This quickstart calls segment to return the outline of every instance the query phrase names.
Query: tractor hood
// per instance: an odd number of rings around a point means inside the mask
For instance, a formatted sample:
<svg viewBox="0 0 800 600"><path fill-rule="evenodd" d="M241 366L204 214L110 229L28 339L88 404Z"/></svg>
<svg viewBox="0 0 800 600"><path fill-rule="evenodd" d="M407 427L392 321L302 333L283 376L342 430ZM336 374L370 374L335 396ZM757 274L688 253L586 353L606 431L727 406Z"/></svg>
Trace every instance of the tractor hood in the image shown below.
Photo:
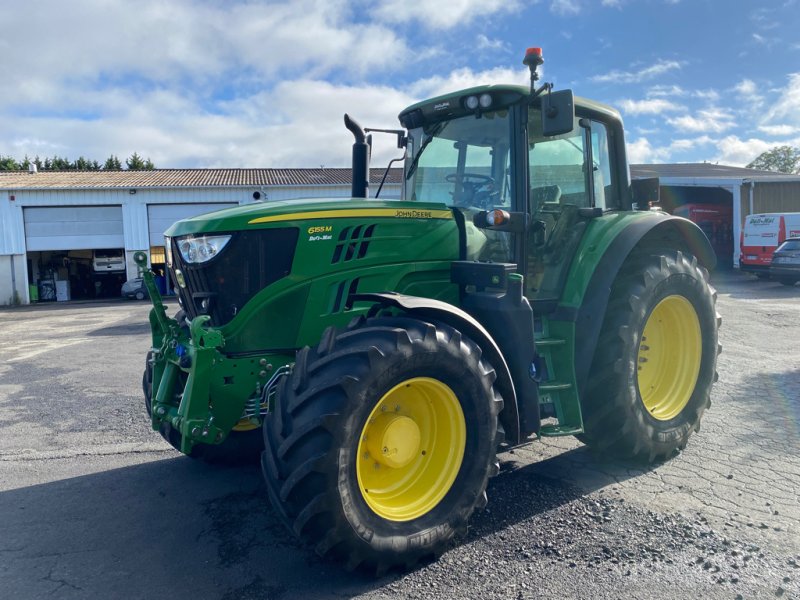
<svg viewBox="0 0 800 600"><path fill-rule="evenodd" d="M428 220L453 220L452 210L443 204L429 203L333 198L331 199L301 199L254 204L215 211L179 221L172 225L164 234L169 237L237 231L269 227L299 226L308 221L326 221L320 227L328 227L330 220L346 219L373 218Z"/></svg>

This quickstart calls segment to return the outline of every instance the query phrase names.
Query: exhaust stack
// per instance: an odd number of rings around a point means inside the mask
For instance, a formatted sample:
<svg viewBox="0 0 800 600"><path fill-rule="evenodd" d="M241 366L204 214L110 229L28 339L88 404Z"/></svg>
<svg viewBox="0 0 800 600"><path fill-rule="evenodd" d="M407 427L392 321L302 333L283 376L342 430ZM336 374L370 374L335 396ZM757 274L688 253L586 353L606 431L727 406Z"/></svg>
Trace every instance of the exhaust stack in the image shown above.
<svg viewBox="0 0 800 600"><path fill-rule="evenodd" d="M346 113L344 119L345 126L354 135L355 141L353 145L352 156L352 187L351 196L355 198L367 198L369 185L369 168L371 137L366 135L362 127Z"/></svg>

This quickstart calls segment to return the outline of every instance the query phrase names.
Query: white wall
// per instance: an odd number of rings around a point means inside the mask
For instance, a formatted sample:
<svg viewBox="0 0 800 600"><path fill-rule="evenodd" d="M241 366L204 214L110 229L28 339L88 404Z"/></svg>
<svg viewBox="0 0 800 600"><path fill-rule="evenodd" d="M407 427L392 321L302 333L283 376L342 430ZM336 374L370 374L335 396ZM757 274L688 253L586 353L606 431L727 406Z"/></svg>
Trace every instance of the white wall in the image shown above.
<svg viewBox="0 0 800 600"><path fill-rule="evenodd" d="M63 190L55 189L44 189L0 190L0 305L6 304L11 296L10 254L15 254L15 270L17 274L17 289L23 302L28 302L27 279L25 233L23 207L88 206L122 206L124 245L127 257L127 274L129 278L136 277L137 268L132 259L133 253L138 250L149 251L150 241L148 226L148 204L213 203L251 204L256 202L253 197L254 192L259 191L263 202L302 198L346 198L350 196L350 185L303 186L190 188L96 189L76 188ZM381 199L396 199L400 197L400 185L389 184L381 191ZM378 188L376 184L370 188L370 193L374 195Z"/></svg>
<svg viewBox="0 0 800 600"><path fill-rule="evenodd" d="M28 290L26 260L24 255L16 255L0 255L0 305L12 304L15 302L14 291L16 290L18 301L22 303L29 303ZM12 275L12 261L13 263L13 276Z"/></svg>

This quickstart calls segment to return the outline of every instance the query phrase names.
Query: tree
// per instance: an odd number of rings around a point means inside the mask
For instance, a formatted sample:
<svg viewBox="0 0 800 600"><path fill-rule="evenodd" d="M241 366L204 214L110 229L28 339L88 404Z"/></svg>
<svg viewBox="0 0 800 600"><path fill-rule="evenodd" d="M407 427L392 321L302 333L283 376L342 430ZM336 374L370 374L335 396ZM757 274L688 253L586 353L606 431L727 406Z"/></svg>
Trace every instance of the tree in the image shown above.
<svg viewBox="0 0 800 600"><path fill-rule="evenodd" d="M19 165L13 157L0 155L0 170L5 171L19 170Z"/></svg>
<svg viewBox="0 0 800 600"><path fill-rule="evenodd" d="M151 170L155 168L153 162L148 158L144 159L135 151L130 157L126 159L126 164L129 170Z"/></svg>
<svg viewBox="0 0 800 600"><path fill-rule="evenodd" d="M800 148L785 145L775 147L760 154L757 158L747 165L748 168L758 169L777 172L795 174L800 174Z"/></svg>
<svg viewBox="0 0 800 600"><path fill-rule="evenodd" d="M121 170L122 168L121 162L117 156L112 154L106 160L103 166L103 170Z"/></svg>

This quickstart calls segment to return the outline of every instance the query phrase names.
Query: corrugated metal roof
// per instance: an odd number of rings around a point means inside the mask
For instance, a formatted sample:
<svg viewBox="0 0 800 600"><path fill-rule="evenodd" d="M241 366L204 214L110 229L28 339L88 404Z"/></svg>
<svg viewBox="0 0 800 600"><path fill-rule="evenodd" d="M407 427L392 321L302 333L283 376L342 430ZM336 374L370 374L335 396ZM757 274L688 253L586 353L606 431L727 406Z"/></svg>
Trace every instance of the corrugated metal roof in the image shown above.
<svg viewBox="0 0 800 600"><path fill-rule="evenodd" d="M728 178L735 179L768 179L785 178L789 181L793 180L800 181L800 175L796 175L753 169L707 163L678 163L674 164L630 164L632 178L645 178L650 177L673 178L703 178L724 179Z"/></svg>
<svg viewBox="0 0 800 600"><path fill-rule="evenodd" d="M19 189L80 189L192 187L251 187L274 186L328 186L351 185L351 172L349 168L254 169L158 169L147 171L41 171L33 174L26 171L0 171L0 189L14 190ZM402 169L391 169L387 178L387 183L399 184L402 179ZM370 169L370 183L377 186L382 179L385 169Z"/></svg>
<svg viewBox="0 0 800 600"><path fill-rule="evenodd" d="M12 190L25 189L99 189L130 188L233 187L350 186L352 171L348 168L298 168L292 169L254 168L250 169L158 169L147 171L43 171L33 174L23 171L0 171L0 189ZM754 179L785 179L789 181L800 181L800 175L795 175L706 163L680 163L676 164L630 164L632 178L660 177L665 178ZM402 169L390 169L386 183L399 184L402 179ZM375 168L370 170L370 184L377 187L384 173L384 169Z"/></svg>

